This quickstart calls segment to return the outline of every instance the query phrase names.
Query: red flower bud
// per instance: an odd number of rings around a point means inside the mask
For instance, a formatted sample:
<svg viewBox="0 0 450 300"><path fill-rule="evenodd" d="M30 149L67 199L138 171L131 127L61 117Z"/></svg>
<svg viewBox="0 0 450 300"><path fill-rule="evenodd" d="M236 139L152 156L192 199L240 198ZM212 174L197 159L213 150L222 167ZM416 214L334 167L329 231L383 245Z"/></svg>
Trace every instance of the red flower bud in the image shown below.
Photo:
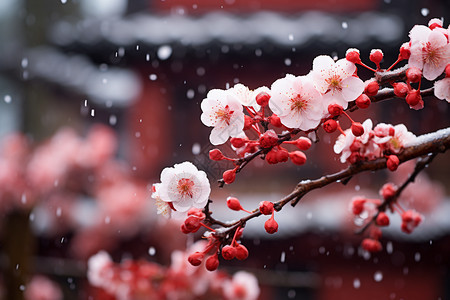
<svg viewBox="0 0 450 300"><path fill-rule="evenodd" d="M262 201L261 203L260 201L259 208L260 212L264 215L269 215L273 213L274 209L274 204L272 202L266 201Z"/></svg>
<svg viewBox="0 0 450 300"><path fill-rule="evenodd" d="M266 155L266 161L270 164L275 164L279 162L278 159L277 152L279 151L275 148L272 148Z"/></svg>
<svg viewBox="0 0 450 300"><path fill-rule="evenodd" d="M409 106L410 105L412 107L417 105L422 99L421 94L420 96L420 91L413 89L409 91L405 99Z"/></svg>
<svg viewBox="0 0 450 300"><path fill-rule="evenodd" d="M299 137L301 138L297 139L295 145L301 150L305 151L309 149L311 147L312 143L310 139L306 137Z"/></svg>
<svg viewBox="0 0 450 300"><path fill-rule="evenodd" d="M200 220L204 220L205 219L205 215L202 210L203 209L196 208L192 207L194 208L189 209L187 213L188 216L195 216L199 218Z"/></svg>
<svg viewBox="0 0 450 300"><path fill-rule="evenodd" d="M249 253L246 247L241 244L239 244L235 247L236 251L236 258L239 260L244 260L248 257Z"/></svg>
<svg viewBox="0 0 450 300"><path fill-rule="evenodd" d="M224 159L224 155L222 153L219 149L213 149L209 151L209 158L214 161L219 161L223 159Z"/></svg>
<svg viewBox="0 0 450 300"><path fill-rule="evenodd" d="M422 75L422 71L416 67L409 67L406 72L406 76L409 82L414 83L419 82L421 79Z"/></svg>
<svg viewBox="0 0 450 300"><path fill-rule="evenodd" d="M397 82L399 83L394 83L392 84L394 88L394 93L397 97L401 98L405 98L408 92L408 88L407 84L402 82Z"/></svg>
<svg viewBox="0 0 450 300"><path fill-rule="evenodd" d="M240 138L234 137L230 139L230 143L231 143L233 147L237 148L241 148L241 147L245 146L246 142L247 144L247 139Z"/></svg>
<svg viewBox="0 0 450 300"><path fill-rule="evenodd" d="M337 127L337 122L335 120L331 119L330 119L325 122L324 122L323 126L324 130L328 133L332 133L332 132L336 131Z"/></svg>
<svg viewBox="0 0 450 300"><path fill-rule="evenodd" d="M185 228L191 232L197 231L200 227L200 219L195 216L188 216L184 222Z"/></svg>
<svg viewBox="0 0 450 300"><path fill-rule="evenodd" d="M398 157L395 155L389 155L386 163L387 167L390 171L394 171L397 170L398 167L400 162Z"/></svg>
<svg viewBox="0 0 450 300"><path fill-rule="evenodd" d="M382 248L381 243L377 240L367 238L362 241L361 246L363 249L369 252L378 252L382 250Z"/></svg>
<svg viewBox="0 0 450 300"><path fill-rule="evenodd" d="M379 66L379 65L383 58L383 52L379 49L372 49L370 54L369 59L377 65L378 68Z"/></svg>
<svg viewBox="0 0 450 300"><path fill-rule="evenodd" d="M338 116L342 114L343 110L343 107L341 105L337 104L332 104L328 105L328 111L332 117Z"/></svg>
<svg viewBox="0 0 450 300"><path fill-rule="evenodd" d="M390 222L389 218L385 212L379 212L379 213L376 219L376 224L379 226L387 226L391 223Z"/></svg>
<svg viewBox="0 0 450 300"><path fill-rule="evenodd" d="M379 89L379 85L377 81L372 81L365 85L364 93L368 96L375 96L377 94Z"/></svg>
<svg viewBox="0 0 450 300"><path fill-rule="evenodd" d="M231 169L229 170L228 170L223 173L223 177L224 181L226 184L230 184L234 182L236 176L236 172L235 169Z"/></svg>
<svg viewBox="0 0 450 300"><path fill-rule="evenodd" d="M409 43L405 43L400 47L399 54L399 58L403 60L409 59L409 58L411 54L410 49L410 45Z"/></svg>
<svg viewBox="0 0 450 300"><path fill-rule="evenodd" d="M265 222L264 227L267 233L272 234L276 233L278 230L278 224L274 219L274 215L272 212L272 216Z"/></svg>
<svg viewBox="0 0 450 300"><path fill-rule="evenodd" d="M359 50L352 48L350 49L348 49L346 53L346 59L351 62L357 64L357 63L361 63L360 54Z"/></svg>
<svg viewBox="0 0 450 300"><path fill-rule="evenodd" d="M227 202L227 206L231 209L236 211L240 211L242 208L238 199L234 197L228 197Z"/></svg>
<svg viewBox="0 0 450 300"><path fill-rule="evenodd" d="M260 92L256 97L256 100L257 104L263 107L268 105L269 101L269 100L271 97L268 93L264 92Z"/></svg>
<svg viewBox="0 0 450 300"><path fill-rule="evenodd" d="M278 163L279 162L284 162L288 161L289 157L289 152L285 149L281 147L279 147L279 149L276 153Z"/></svg>
<svg viewBox="0 0 450 300"><path fill-rule="evenodd" d="M294 151L289 153L289 156L292 162L297 165L301 165L305 164L306 160L307 160L306 156L303 152L299 151Z"/></svg>
<svg viewBox="0 0 450 300"><path fill-rule="evenodd" d="M250 116L245 115L244 118L244 126L243 130L246 130L251 129L252 124L253 126L253 121Z"/></svg>
<svg viewBox="0 0 450 300"><path fill-rule="evenodd" d="M365 109L369 107L371 103L371 101L369 97L365 94L363 93L357 98L356 98L355 102L358 108Z"/></svg>
<svg viewBox="0 0 450 300"><path fill-rule="evenodd" d="M261 135L259 139L259 143L262 148L270 148L277 145L278 143L278 136L275 132L274 130L269 130L265 132L265 133Z"/></svg>
<svg viewBox="0 0 450 300"><path fill-rule="evenodd" d="M217 253L207 258L205 262L205 266L208 271L214 271L218 268L219 264L219 261Z"/></svg>
<svg viewBox="0 0 450 300"><path fill-rule="evenodd" d="M222 257L226 260L231 260L236 257L236 248L229 245L227 245L222 248Z"/></svg>
<svg viewBox="0 0 450 300"><path fill-rule="evenodd" d="M271 114L273 115L269 117L269 121L273 126L278 127L282 127L282 124L280 118L275 114Z"/></svg>
<svg viewBox="0 0 450 300"><path fill-rule="evenodd" d="M352 211L354 215L358 215L362 213L364 209L364 205L367 200L368 199L362 198L356 198L354 199L353 199L351 207L352 207Z"/></svg>
<svg viewBox="0 0 450 300"><path fill-rule="evenodd" d="M188 261L191 265L195 266L199 266L202 262L204 257L204 253L202 252L195 252L188 257Z"/></svg>
<svg viewBox="0 0 450 300"><path fill-rule="evenodd" d="M380 190L380 195L386 200L390 199L395 196L398 187L391 183L385 183Z"/></svg>
<svg viewBox="0 0 450 300"><path fill-rule="evenodd" d="M364 134L364 128L360 122L353 122L351 128L351 130L354 136L360 136Z"/></svg>

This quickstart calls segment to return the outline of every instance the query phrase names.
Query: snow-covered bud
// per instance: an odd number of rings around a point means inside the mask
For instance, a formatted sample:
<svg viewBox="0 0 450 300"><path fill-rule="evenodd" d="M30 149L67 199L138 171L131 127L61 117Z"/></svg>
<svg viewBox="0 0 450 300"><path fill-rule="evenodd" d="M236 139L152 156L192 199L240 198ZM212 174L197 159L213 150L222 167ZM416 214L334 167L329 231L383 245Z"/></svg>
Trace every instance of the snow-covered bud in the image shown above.
<svg viewBox="0 0 450 300"><path fill-rule="evenodd" d="M390 222L388 215L384 212L379 212L379 213L376 219L376 224L379 226L387 226L391 223Z"/></svg>
<svg viewBox="0 0 450 300"><path fill-rule="evenodd" d="M282 127L281 119L275 114L271 114L273 115L269 117L269 122L275 127Z"/></svg>
<svg viewBox="0 0 450 300"><path fill-rule="evenodd" d="M265 133L261 135L259 139L259 143L262 148L270 148L277 145L278 143L278 136L273 129L266 131Z"/></svg>
<svg viewBox="0 0 450 300"><path fill-rule="evenodd" d="M346 59L351 62L356 64L361 63L360 55L360 51L358 49L354 48L349 48L346 52Z"/></svg>
<svg viewBox="0 0 450 300"><path fill-rule="evenodd" d="M289 156L292 162L297 165L301 165L305 164L306 160L307 160L306 156L303 152L299 151L294 151L289 153Z"/></svg>
<svg viewBox="0 0 450 300"><path fill-rule="evenodd" d="M224 159L225 158L221 151L218 149L213 149L209 151L209 158L214 161L219 161Z"/></svg>
<svg viewBox="0 0 450 300"><path fill-rule="evenodd" d="M353 135L357 137L363 135L364 133L364 128L360 122L353 122L351 128L351 132L352 130Z"/></svg>
<svg viewBox="0 0 450 300"><path fill-rule="evenodd" d="M237 148L241 148L241 147L245 146L246 142L247 144L247 139L235 137L234 137L230 139L230 143L231 143L233 147Z"/></svg>
<svg viewBox="0 0 450 300"><path fill-rule="evenodd" d="M268 93L264 92L261 92L256 96L256 100L257 104L263 107L267 106L271 97Z"/></svg>
<svg viewBox="0 0 450 300"><path fill-rule="evenodd" d="M251 117L250 117L246 115L244 117L244 125L243 130L246 130L251 129L252 126L254 122Z"/></svg>
<svg viewBox="0 0 450 300"><path fill-rule="evenodd" d="M357 197L352 200L352 204L351 205L352 211L354 215L358 215L362 213L364 209L364 204L366 203L367 199L365 198L361 198Z"/></svg>
<svg viewBox="0 0 450 300"><path fill-rule="evenodd" d="M365 94L363 93L357 98L356 98L355 102L357 107L361 109L365 109L369 107L371 103L371 101L369 97Z"/></svg>
<svg viewBox="0 0 450 300"><path fill-rule="evenodd" d="M435 18L431 19L428 23L428 27L432 30L436 28L441 28L443 27L443 23L441 19Z"/></svg>
<svg viewBox="0 0 450 300"><path fill-rule="evenodd" d="M398 167L400 162L399 159L396 155L389 155L386 163L387 167L390 171L396 171Z"/></svg>
<svg viewBox="0 0 450 300"><path fill-rule="evenodd" d="M324 129L327 133L331 133L337 130L337 126L338 126L336 121L332 119L330 119L323 123L323 127Z"/></svg>
<svg viewBox="0 0 450 300"><path fill-rule="evenodd" d="M343 111L343 107L341 105L337 104L332 104L328 105L328 110L329 114L333 117L341 115Z"/></svg>
<svg viewBox="0 0 450 300"><path fill-rule="evenodd" d="M242 207L238 199L234 197L228 197L227 200L227 206L232 210L239 211L243 208Z"/></svg>
<svg viewBox="0 0 450 300"><path fill-rule="evenodd" d="M391 183L385 183L380 190L380 195L384 198L382 199L388 200L395 196L397 191L397 186Z"/></svg>
<svg viewBox="0 0 450 300"><path fill-rule="evenodd" d="M228 170L223 173L223 177L224 181L226 184L230 184L234 182L236 175L236 171L235 169L231 169L229 170Z"/></svg>
<svg viewBox="0 0 450 300"><path fill-rule="evenodd" d="M415 89L411 89L413 90L408 91L407 95L405 98L406 102L412 107L416 106L422 99L421 94L420 96L420 91Z"/></svg>
<svg viewBox="0 0 450 300"><path fill-rule="evenodd" d="M259 208L260 212L264 215L269 215L273 213L274 211L274 204L272 202L266 201L262 201L261 203L260 201Z"/></svg>
<svg viewBox="0 0 450 300"><path fill-rule="evenodd" d="M219 264L218 254L217 253L207 258L205 262L205 266L208 271L214 271L218 268Z"/></svg>
<svg viewBox="0 0 450 300"><path fill-rule="evenodd" d="M285 149L281 147L279 147L279 149L276 153L278 163L279 162L284 162L288 161L289 157L289 152Z"/></svg>
<svg viewBox="0 0 450 300"><path fill-rule="evenodd" d="M236 255L235 255L238 260L244 260L248 257L249 253L246 247L241 244L239 244L235 247L236 251Z"/></svg>
<svg viewBox="0 0 450 300"><path fill-rule="evenodd" d="M195 266L199 266L202 262L204 258L204 253L202 252L197 252L199 251L195 252L188 257L188 261L191 265Z"/></svg>
<svg viewBox="0 0 450 300"><path fill-rule="evenodd" d="M310 139L306 137L299 137L295 142L295 146L301 150L305 151L309 149L311 147L312 143Z"/></svg>
<svg viewBox="0 0 450 300"><path fill-rule="evenodd" d="M365 250L372 253L381 251L382 249L381 243L377 240L367 238L363 240L361 244L361 247Z"/></svg>
<svg viewBox="0 0 450 300"><path fill-rule="evenodd" d="M399 58L403 60L409 59L409 58L411 54L410 49L410 45L409 43L405 43L400 47L399 54Z"/></svg>
<svg viewBox="0 0 450 300"><path fill-rule="evenodd" d="M422 75L422 71L416 67L409 67L406 72L406 76L409 82L414 83L419 82L421 79Z"/></svg>
<svg viewBox="0 0 450 300"><path fill-rule="evenodd" d="M369 59L379 67L380 64L383 58L383 53L381 49L372 49L369 56Z"/></svg>
<svg viewBox="0 0 450 300"><path fill-rule="evenodd" d="M227 245L222 248L222 257L226 260L231 260L235 258L236 256L236 248L229 245Z"/></svg>
<svg viewBox="0 0 450 300"><path fill-rule="evenodd" d="M408 92L408 87L406 83L402 82L392 83L394 89L394 93L397 97L401 98L405 98Z"/></svg>
<svg viewBox="0 0 450 300"><path fill-rule="evenodd" d="M379 87L379 85L377 81L371 81L365 85L364 93L369 96L374 96L378 93Z"/></svg>
<svg viewBox="0 0 450 300"><path fill-rule="evenodd" d="M274 215L272 212L272 216L265 222L264 227L267 233L272 234L276 233L278 230L278 224L274 219Z"/></svg>

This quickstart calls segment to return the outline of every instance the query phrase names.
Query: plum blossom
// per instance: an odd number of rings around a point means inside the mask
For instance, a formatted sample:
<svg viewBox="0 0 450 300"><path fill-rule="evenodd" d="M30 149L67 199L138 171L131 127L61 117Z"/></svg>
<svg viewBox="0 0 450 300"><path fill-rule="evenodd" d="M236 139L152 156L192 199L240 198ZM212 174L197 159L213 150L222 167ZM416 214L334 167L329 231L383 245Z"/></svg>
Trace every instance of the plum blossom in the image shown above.
<svg viewBox="0 0 450 300"><path fill-rule="evenodd" d="M236 91L213 89L208 92L207 98L203 99L201 106L202 111L201 120L206 126L213 127L210 136L210 142L214 145L224 144L230 136L233 137L238 135L242 132L244 125L244 114L242 105L236 95Z"/></svg>
<svg viewBox="0 0 450 300"><path fill-rule="evenodd" d="M290 128L298 128L306 131L314 128L318 126L324 114L324 108L322 102L322 98L320 94L314 87L313 83L305 76L300 76L296 77L289 74L285 77L277 80L271 85L271 98L269 104L270 109L279 116L282 124Z"/></svg>
<svg viewBox="0 0 450 300"><path fill-rule="evenodd" d="M243 106L252 107L255 111L259 111L260 110L260 106L258 105L256 101L256 97L260 92L264 92L269 93L269 88L265 87L260 87L254 90L251 90L246 86L240 83L238 83L233 87L228 90L228 91L232 93L236 98Z"/></svg>
<svg viewBox="0 0 450 300"><path fill-rule="evenodd" d="M360 78L353 76L356 70L355 64L345 59L341 59L336 62L329 56L322 55L315 58L313 62L313 69L310 74L317 90L324 95L325 109L330 104L335 103L347 108L349 102L354 100L361 95L364 90L364 83Z"/></svg>
<svg viewBox="0 0 450 300"><path fill-rule="evenodd" d="M157 187L157 193L153 193L152 197L157 201L161 200L173 206L175 210L182 212L188 211L191 207L202 208L206 205L211 190L210 185L205 172L198 170L191 162L185 162L180 164L175 164L174 167L169 167L164 169L161 174L161 183Z"/></svg>
<svg viewBox="0 0 450 300"><path fill-rule="evenodd" d="M374 128L375 137L374 138L375 143L379 144L383 149L387 150L391 153L398 154L404 147L404 145L409 143L417 137L412 133L408 131L405 125L399 124L394 126L389 124L381 123Z"/></svg>
<svg viewBox="0 0 450 300"><path fill-rule="evenodd" d="M448 77L441 80L436 81L434 85L434 93L436 97L442 100L445 100L450 103L450 77Z"/></svg>
<svg viewBox="0 0 450 300"><path fill-rule="evenodd" d="M253 274L244 271L240 271L235 273L231 281L226 282L224 288L224 292L226 299L241 300L254 300L258 298L260 291L257 280Z"/></svg>
<svg viewBox="0 0 450 300"><path fill-rule="evenodd" d="M411 40L411 46L410 50L411 54L408 61L408 65L411 67L416 67L423 70L423 76L429 80L434 80L445 70L446 65L450 63L450 45L447 37L441 28L436 28L432 30L426 26L420 25L415 25L411 30L409 35Z"/></svg>
<svg viewBox="0 0 450 300"><path fill-rule="evenodd" d="M90 283L95 286L103 286L105 282L105 278L110 278L107 274L111 275L109 269L113 266L113 262L109 254L104 251L101 251L89 258L88 263L88 268L87 277Z"/></svg>

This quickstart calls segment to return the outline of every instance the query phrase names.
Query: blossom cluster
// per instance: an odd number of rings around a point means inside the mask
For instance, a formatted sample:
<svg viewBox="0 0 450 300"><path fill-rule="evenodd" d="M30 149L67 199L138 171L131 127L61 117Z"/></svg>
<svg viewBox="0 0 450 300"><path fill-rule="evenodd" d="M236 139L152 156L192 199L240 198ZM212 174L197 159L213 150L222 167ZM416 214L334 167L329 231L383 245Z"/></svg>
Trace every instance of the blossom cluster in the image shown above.
<svg viewBox="0 0 450 300"><path fill-rule="evenodd" d="M212 299L222 299L253 300L258 298L260 292L257 280L254 275L244 271L240 271L231 276L223 272L207 272L201 268L196 268L187 263L185 252L177 250L171 254L172 264L167 268L155 263L143 260L126 260L120 263L115 263L109 255L103 251L91 257L88 262L88 279L90 284L118 300L151 299L197 299L205 297ZM191 247L195 249L204 246L204 241L199 241Z"/></svg>

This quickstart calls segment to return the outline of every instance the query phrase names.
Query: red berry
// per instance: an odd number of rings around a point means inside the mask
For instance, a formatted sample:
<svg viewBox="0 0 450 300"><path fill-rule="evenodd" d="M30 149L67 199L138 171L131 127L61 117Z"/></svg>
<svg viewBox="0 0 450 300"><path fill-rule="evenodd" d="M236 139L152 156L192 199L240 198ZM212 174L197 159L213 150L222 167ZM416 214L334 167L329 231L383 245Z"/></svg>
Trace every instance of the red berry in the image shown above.
<svg viewBox="0 0 450 300"><path fill-rule="evenodd" d="M213 149L209 151L209 158L214 161L219 161L223 159L224 159L224 155L222 153L219 149Z"/></svg>
<svg viewBox="0 0 450 300"><path fill-rule="evenodd" d="M264 215L269 215L273 213L274 209L274 204L272 202L266 201L262 201L261 203L260 201L259 208L260 212Z"/></svg>
<svg viewBox="0 0 450 300"><path fill-rule="evenodd" d="M351 130L354 136L360 136L364 134L364 128L360 122L353 122L351 128Z"/></svg>
<svg viewBox="0 0 450 300"><path fill-rule="evenodd" d="M219 264L219 261L217 253L207 258L205 262L205 266L208 271L214 271L218 268Z"/></svg>
<svg viewBox="0 0 450 300"><path fill-rule="evenodd" d="M409 67L406 72L406 76L409 82L414 83L419 82L421 79L422 75L422 71L416 67Z"/></svg>
<svg viewBox="0 0 450 300"><path fill-rule="evenodd" d="M239 245L235 247L236 251L236 258L239 260L245 260L248 256L249 254L247 248L241 244L237 244Z"/></svg>
<svg viewBox="0 0 450 300"><path fill-rule="evenodd" d="M398 157L395 155L389 155L386 163L387 167L390 171L394 171L397 170L398 167L400 162Z"/></svg>
<svg viewBox="0 0 450 300"><path fill-rule="evenodd" d="M364 93L369 96L374 96L378 93L379 87L379 86L378 82L374 81L372 81L367 84L366 84L365 88Z"/></svg>
<svg viewBox="0 0 450 300"><path fill-rule="evenodd" d="M227 206L231 209L236 211L240 211L242 208L238 199L234 197L228 197L227 202Z"/></svg>
<svg viewBox="0 0 450 300"><path fill-rule="evenodd" d="M324 122L323 126L324 130L328 133L332 133L332 132L336 131L337 127L337 122L335 120L331 119L330 119L325 122Z"/></svg>
<svg viewBox="0 0 450 300"><path fill-rule="evenodd" d="M259 139L259 143L262 148L270 148L277 145L278 143L278 136L275 132L274 130L269 130L265 132L265 133L261 135Z"/></svg>
<svg viewBox="0 0 450 300"><path fill-rule="evenodd" d="M189 256L188 259L189 263L194 266L199 266L202 262L204 257L204 253L202 252L195 252Z"/></svg>
<svg viewBox="0 0 450 300"><path fill-rule="evenodd" d="M236 172L235 169L231 169L229 170L228 170L223 173L223 177L224 181L226 184L230 184L234 182L236 176Z"/></svg>
<svg viewBox="0 0 450 300"><path fill-rule="evenodd" d="M236 248L229 245L227 245L222 248L222 257L226 260L231 260L236 257Z"/></svg>
<svg viewBox="0 0 450 300"><path fill-rule="evenodd" d="M270 97L271 97L268 93L264 92L260 92L256 97L256 101L258 105L263 106L263 107L268 105Z"/></svg>
<svg viewBox="0 0 450 300"><path fill-rule="evenodd" d="M387 226L391 223L390 222L389 218L385 212L379 212L379 213L376 219L376 224L379 226Z"/></svg>
<svg viewBox="0 0 450 300"><path fill-rule="evenodd" d="M306 160L307 160L306 156L303 152L299 151L294 151L289 153L289 156L292 162L297 165L301 165L305 164Z"/></svg>
<svg viewBox="0 0 450 300"><path fill-rule="evenodd" d="M264 227L267 233L272 234L276 233L278 230L278 224L274 219L274 215L272 212L272 215L265 223Z"/></svg>
<svg viewBox="0 0 450 300"><path fill-rule="evenodd" d="M364 109L369 107L371 103L371 101L369 97L365 94L361 94L355 101L356 104L358 108Z"/></svg>

